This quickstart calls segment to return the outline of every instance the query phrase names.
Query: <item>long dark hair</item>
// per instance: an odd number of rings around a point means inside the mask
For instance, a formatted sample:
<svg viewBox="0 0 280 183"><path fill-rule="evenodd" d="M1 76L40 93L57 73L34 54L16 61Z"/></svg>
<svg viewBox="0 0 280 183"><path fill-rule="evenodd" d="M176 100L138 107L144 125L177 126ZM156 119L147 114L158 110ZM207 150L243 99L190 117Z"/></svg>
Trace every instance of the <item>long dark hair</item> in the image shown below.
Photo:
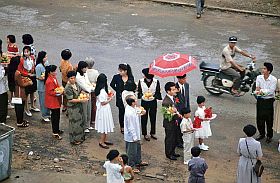
<svg viewBox="0 0 280 183"><path fill-rule="evenodd" d="M56 65L50 65L45 67L46 69L45 74L45 78L44 83L46 83L46 79L47 80L50 73L51 72L52 72L56 71L57 67Z"/></svg>
<svg viewBox="0 0 280 183"><path fill-rule="evenodd" d="M133 78L132 70L129 64L127 64L123 63L125 64L119 64L119 65L118 69L121 70L127 71L128 78L134 81L134 76Z"/></svg>
<svg viewBox="0 0 280 183"><path fill-rule="evenodd" d="M23 58L27 59L26 58L24 54L24 50L28 49L30 52L30 56L31 54L31 47L29 46L24 46L23 49Z"/></svg>
<svg viewBox="0 0 280 183"><path fill-rule="evenodd" d="M3 52L2 51L2 40L0 38L0 55L1 57Z"/></svg>
<svg viewBox="0 0 280 183"><path fill-rule="evenodd" d="M100 93L101 89L103 89L103 87L108 94L108 90L107 77L105 74L101 73L98 77L97 79L95 91L96 96L98 96Z"/></svg>
<svg viewBox="0 0 280 183"><path fill-rule="evenodd" d="M88 67L88 64L84 61L80 61L78 64L77 72L79 72L82 77L84 74L82 70L87 67Z"/></svg>
<svg viewBox="0 0 280 183"><path fill-rule="evenodd" d="M18 68L18 66L20 62L20 56L15 56L17 57L12 57L10 61L10 64L8 66L8 78L9 82L14 81L14 77L15 73Z"/></svg>
<svg viewBox="0 0 280 183"><path fill-rule="evenodd" d="M38 54L36 61L36 66L39 64L41 64L45 67L43 59L46 57L47 53L44 51L40 51Z"/></svg>

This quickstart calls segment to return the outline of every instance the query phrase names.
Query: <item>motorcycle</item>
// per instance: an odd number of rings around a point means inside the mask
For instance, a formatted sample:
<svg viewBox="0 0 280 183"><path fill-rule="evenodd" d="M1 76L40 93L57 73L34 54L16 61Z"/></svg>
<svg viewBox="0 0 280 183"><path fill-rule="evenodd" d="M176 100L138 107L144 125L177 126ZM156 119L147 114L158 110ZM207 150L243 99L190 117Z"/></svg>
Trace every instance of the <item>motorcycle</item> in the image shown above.
<svg viewBox="0 0 280 183"><path fill-rule="evenodd" d="M218 96L224 93L227 94L232 94L231 90L233 85L233 79L229 76L225 75L221 70L219 65L217 64L213 64L202 62L199 66L200 70L202 73L202 77L201 79L203 82L204 87L210 94ZM244 95L251 90L253 95L256 88L256 80L257 76L261 74L260 70L255 68L255 63L253 62L249 62L251 63L248 63L246 68L245 77L241 80L241 84L239 89L240 91L240 96Z"/></svg>

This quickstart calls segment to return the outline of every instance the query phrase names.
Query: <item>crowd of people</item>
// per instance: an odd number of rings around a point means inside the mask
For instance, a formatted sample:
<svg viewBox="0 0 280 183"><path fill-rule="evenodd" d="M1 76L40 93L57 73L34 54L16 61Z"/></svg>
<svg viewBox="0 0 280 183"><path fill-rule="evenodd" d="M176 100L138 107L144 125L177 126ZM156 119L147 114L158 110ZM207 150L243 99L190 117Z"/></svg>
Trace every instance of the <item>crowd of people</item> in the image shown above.
<svg viewBox="0 0 280 183"><path fill-rule="evenodd" d="M61 61L59 66L49 64L46 50L37 53L33 43L33 37L29 34L23 34L22 39L23 47L22 52L19 51L14 34L7 36L7 52L2 53L2 40L0 44L0 54L10 59L9 63L0 63L0 123L6 123L8 108L14 108L17 121L17 127L22 128L29 127L30 123L25 116L32 117L32 112L41 112L42 122L51 122L52 130L52 137L57 140L61 140L64 132L60 127L61 110L68 116L69 124L69 139L71 144L80 145L85 139L85 134L95 130L100 134L99 144L100 148L109 149L113 144L108 138L108 133L113 133L115 128L110 103L115 96L118 112L118 119L121 132L125 141L126 155L120 155L117 150L111 150L107 156L108 161L105 162L104 167L107 171L107 182L131 182L135 173L140 173L140 166L148 166L148 162L143 161L141 155L141 135L145 141L157 140L156 129L158 102L162 100L162 106L167 112L163 114L163 126L165 130L165 157L171 160L176 160L180 155L175 152L176 148L184 148L184 164L188 165L188 170L190 171L189 182L205 182L204 175L208 167L204 159L199 157L201 151L208 151L210 147L205 144L205 140L212 135L210 122L216 118L210 106L206 107L206 99L202 96L197 96L197 107L192 121L189 94L189 86L186 75L177 76L177 82L167 82L164 87L166 95L162 97L160 82L150 73L148 67L142 70L143 77L136 82L129 64L123 63L118 65L118 72L108 85L108 77L94 68L94 59L81 60L75 68L70 61L72 56L71 50L65 48L61 53ZM261 159L262 153L260 142L257 142L267 135L266 143L271 142L274 111L273 105L277 79L271 75L273 68L272 63L264 63L263 74L257 77L256 91L265 91L269 94L257 99L257 124L260 135L256 140L251 137L256 133L256 128L251 125L245 126L243 131L248 137L240 139L237 150L240 157L238 168L238 182L243 183L250 179L257 183L261 179L254 174L250 161L253 165L257 159ZM36 91L38 92L39 108L36 107ZM61 75L61 82L56 78L59 71ZM275 121L280 121L280 116L277 112ZM148 117L151 128L148 135ZM279 133L279 123L275 123L276 129ZM229 59L230 54L223 59ZM267 127L267 134L265 130L265 122ZM194 143L197 138L198 146ZM142 100L139 106L138 99Z"/></svg>

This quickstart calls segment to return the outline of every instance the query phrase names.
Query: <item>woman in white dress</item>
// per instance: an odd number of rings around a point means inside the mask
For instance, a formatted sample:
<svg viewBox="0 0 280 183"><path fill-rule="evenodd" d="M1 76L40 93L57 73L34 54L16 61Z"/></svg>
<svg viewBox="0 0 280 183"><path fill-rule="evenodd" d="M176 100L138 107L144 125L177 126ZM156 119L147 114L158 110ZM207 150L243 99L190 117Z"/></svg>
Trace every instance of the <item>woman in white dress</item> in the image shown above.
<svg viewBox="0 0 280 183"><path fill-rule="evenodd" d="M109 104L112 99L112 97L108 97L108 93L107 76L103 73L98 76L96 84L95 92L97 99L96 106L97 108L96 113L95 124L95 128L99 134L100 132L101 134L99 145L101 147L106 149L110 148L106 145L113 145L113 143L107 141L107 135L109 132L113 132L114 126L114 124L111 109L110 104Z"/></svg>
<svg viewBox="0 0 280 183"><path fill-rule="evenodd" d="M277 87L276 92L275 94L277 98L276 99L275 111L274 115L275 114L274 118L273 129L276 133L280 133L280 79L278 79L277 82ZM278 146L278 150L280 153L280 140L279 138Z"/></svg>
<svg viewBox="0 0 280 183"><path fill-rule="evenodd" d="M253 136L256 132L256 127L252 125L248 125L243 128L243 130L247 137L245 138L240 138L237 150L237 152L240 156L238 165L237 176L237 183L259 183L261 182L261 178L257 176L253 169L254 164L255 165L256 161L261 159L263 155L260 142L256 141L253 137Z"/></svg>

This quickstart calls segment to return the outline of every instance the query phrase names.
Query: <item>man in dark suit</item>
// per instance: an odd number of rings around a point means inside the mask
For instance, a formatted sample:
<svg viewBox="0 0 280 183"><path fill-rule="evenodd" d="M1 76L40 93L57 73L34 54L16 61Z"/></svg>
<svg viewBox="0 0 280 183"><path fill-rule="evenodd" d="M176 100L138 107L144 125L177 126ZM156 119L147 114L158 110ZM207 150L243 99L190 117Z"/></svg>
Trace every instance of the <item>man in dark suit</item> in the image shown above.
<svg viewBox="0 0 280 183"><path fill-rule="evenodd" d="M177 157L181 156L175 153L176 143L176 120L177 120L179 116L176 114L176 116L175 114L170 122L169 120L164 118L163 122L163 126L165 129L165 151L166 157L170 159L171 160L177 160ZM173 82L167 82L165 86L165 90L167 94L163 100L162 105L164 107L174 107L175 109L175 100L174 95L175 97L177 89L176 91L175 83Z"/></svg>
<svg viewBox="0 0 280 183"><path fill-rule="evenodd" d="M179 94L183 100L184 106L185 109L186 107L189 111L190 109L189 92L189 83L187 83L187 81L186 74L182 75L184 76L177 76L178 83L177 81L176 86L178 88L180 88L180 92L178 92L178 96Z"/></svg>
<svg viewBox="0 0 280 183"><path fill-rule="evenodd" d="M190 110L189 93L189 85L187 82L186 74L182 75L184 76L177 76L178 83L177 81L176 86L176 87L178 90L176 97L178 98L179 102L176 103L176 107L179 112L182 108L186 108L186 109ZM181 120L180 119L176 129L176 146L180 148L183 148L183 140L182 138L183 134L181 133L180 124Z"/></svg>

